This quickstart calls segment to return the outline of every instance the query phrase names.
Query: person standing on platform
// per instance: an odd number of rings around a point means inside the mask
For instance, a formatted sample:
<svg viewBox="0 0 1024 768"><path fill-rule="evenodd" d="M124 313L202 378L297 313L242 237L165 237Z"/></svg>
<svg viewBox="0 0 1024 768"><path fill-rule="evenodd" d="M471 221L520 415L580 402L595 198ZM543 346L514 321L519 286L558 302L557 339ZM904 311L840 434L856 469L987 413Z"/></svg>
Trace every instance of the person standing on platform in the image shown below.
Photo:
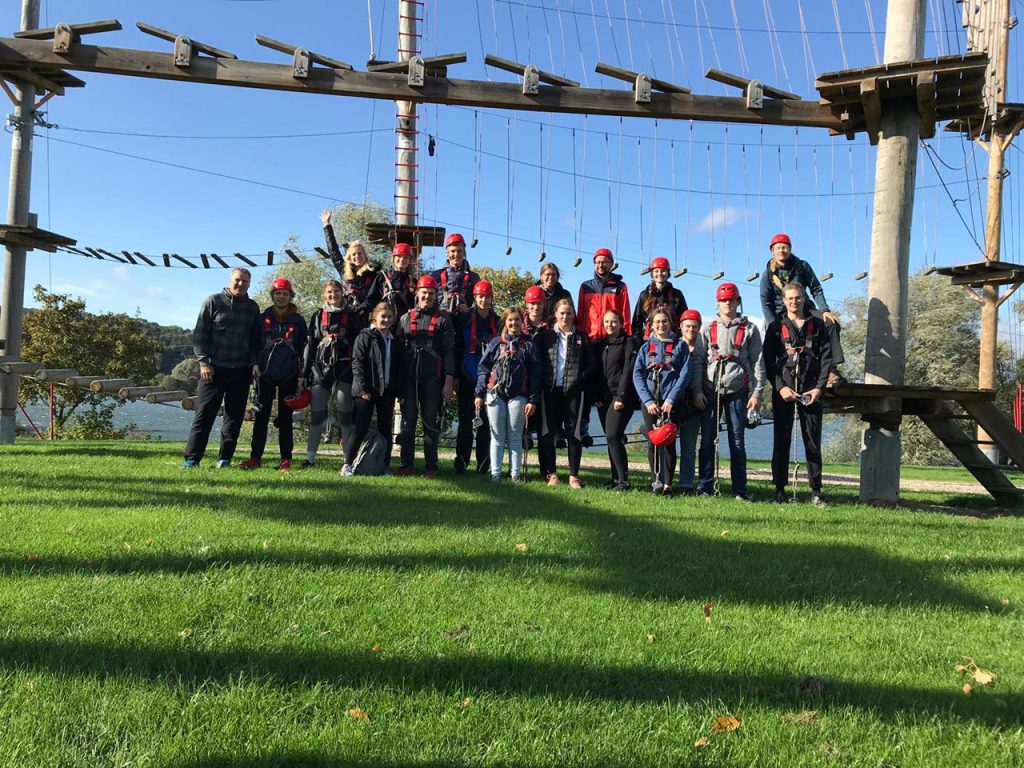
<svg viewBox="0 0 1024 768"><path fill-rule="evenodd" d="M200 365L200 377L193 420L184 456L184 470L198 467L205 453L211 430L222 403L225 411L216 466L222 469L230 466L236 447L251 382L258 373L256 365L260 347L259 305L247 295L252 275L246 268L232 270L225 290L210 296L203 302L193 334L193 348Z"/></svg>

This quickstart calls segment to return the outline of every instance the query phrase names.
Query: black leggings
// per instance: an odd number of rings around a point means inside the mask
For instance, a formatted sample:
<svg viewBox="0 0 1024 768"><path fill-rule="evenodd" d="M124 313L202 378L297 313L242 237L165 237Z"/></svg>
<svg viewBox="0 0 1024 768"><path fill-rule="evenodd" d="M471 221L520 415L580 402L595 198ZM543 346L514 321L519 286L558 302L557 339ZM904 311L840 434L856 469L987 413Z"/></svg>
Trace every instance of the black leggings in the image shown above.
<svg viewBox="0 0 1024 768"><path fill-rule="evenodd" d="M395 398L394 394L389 393L381 396L373 396L371 400L365 400L361 397L354 398L354 426L351 444L345 446L345 463L352 465L364 440L368 434L372 418L376 414L378 431L384 436L387 442L386 466L390 466L393 438L393 418Z"/></svg>
<svg viewBox="0 0 1024 768"><path fill-rule="evenodd" d="M624 437L627 428L635 411L635 407L627 405L617 412L611 402L598 406L598 413L607 442L607 449L611 465L612 481L624 483L628 481L628 460Z"/></svg>
<svg viewBox="0 0 1024 768"><path fill-rule="evenodd" d="M262 376L259 381L258 400L261 409L255 416L254 421L250 454L252 458L261 459L264 453L272 407L276 395L279 414L274 424L278 427L281 459L291 461L293 449L293 411L284 404L284 398L293 395L297 389L297 378L276 385Z"/></svg>
<svg viewBox="0 0 1024 768"><path fill-rule="evenodd" d="M569 476L578 476L582 457L582 444L577 434L584 398L580 391L568 393L561 387L544 391L542 403L543 416L539 444L539 462L542 479L556 472L555 442L560 427L564 434L568 448Z"/></svg>
<svg viewBox="0 0 1024 768"><path fill-rule="evenodd" d="M399 438L402 466L412 466L414 461L416 423L421 417L423 425L423 441L425 464L426 470L436 470L438 465L438 439L440 435L443 405L442 398L443 382L439 379L426 379L418 381L408 378L401 406L401 430Z"/></svg>

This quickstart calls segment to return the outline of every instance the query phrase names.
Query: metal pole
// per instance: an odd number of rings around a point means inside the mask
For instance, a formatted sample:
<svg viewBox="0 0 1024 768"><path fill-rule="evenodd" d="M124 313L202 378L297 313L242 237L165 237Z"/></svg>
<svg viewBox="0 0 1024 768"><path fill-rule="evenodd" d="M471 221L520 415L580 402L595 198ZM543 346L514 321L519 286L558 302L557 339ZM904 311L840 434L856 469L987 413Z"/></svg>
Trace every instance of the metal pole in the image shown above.
<svg viewBox="0 0 1024 768"><path fill-rule="evenodd" d="M865 383L904 384L909 273L909 252L920 123L915 102L911 102L884 104L881 119L881 134L877 152L869 285L868 290L869 301L865 364ZM898 500L901 452L899 403L890 401L882 414L865 414L861 459L860 497L862 501L894 502ZM888 0L884 60L888 63L918 59L923 56L926 13L925 0Z"/></svg>
<svg viewBox="0 0 1024 768"><path fill-rule="evenodd" d="M417 106L415 102L397 101L396 150L395 199L396 222L399 226L412 227L416 224L417 206ZM398 59L405 62L419 53L419 4L413 0L400 0L399 9Z"/></svg>
<svg viewBox="0 0 1024 768"><path fill-rule="evenodd" d="M12 143L7 224L25 226L29 224L31 181L33 128L33 109L36 93L35 86L25 84L18 87L14 123L11 127ZM19 246L7 246L4 264L4 279L0 305L0 337L6 344L2 356L11 360L19 360L23 319L26 257L27 248ZM18 402L19 374L0 374L0 444L13 444L15 436L15 413ZM21 30L39 28L39 0L22 0Z"/></svg>
<svg viewBox="0 0 1024 768"><path fill-rule="evenodd" d="M1001 249L1003 184L1005 144L1011 125L1005 129L992 125L989 143L988 191L985 248L985 261L999 261ZM1005 101L1007 91L1010 0L993 0L987 22L992 72L987 84L988 88L986 103L990 105L990 116L994 120L996 116L996 104ZM996 388L999 288L995 286L985 285L981 290L982 306L978 384L979 388ZM991 439L984 429L979 426L977 432L979 447L993 462L997 461L998 452L995 446L986 444Z"/></svg>

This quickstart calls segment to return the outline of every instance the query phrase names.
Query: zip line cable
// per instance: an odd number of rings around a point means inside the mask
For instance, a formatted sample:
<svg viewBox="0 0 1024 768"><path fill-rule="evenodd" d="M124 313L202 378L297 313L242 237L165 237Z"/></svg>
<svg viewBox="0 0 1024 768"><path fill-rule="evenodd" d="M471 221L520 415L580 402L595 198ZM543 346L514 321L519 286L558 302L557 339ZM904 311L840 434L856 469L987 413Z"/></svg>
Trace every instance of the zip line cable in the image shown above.
<svg viewBox="0 0 1024 768"><path fill-rule="evenodd" d="M638 228L640 237L640 248L639 252L642 258L644 251L644 197L643 174L643 155L640 140L637 143L638 176L639 218L639 224Z"/></svg>
<svg viewBox="0 0 1024 768"><path fill-rule="evenodd" d="M628 12L628 4L629 0L623 0L623 7L626 37L630 68L632 70L636 69L634 59L631 35L631 23Z"/></svg>
<svg viewBox="0 0 1024 768"><path fill-rule="evenodd" d="M687 185L686 214L686 236L684 244L684 268L688 268L688 259L690 238L689 235L690 229L691 197L693 162L692 148L693 144L693 122L691 119L688 145L687 164L688 168Z"/></svg>
<svg viewBox="0 0 1024 768"><path fill-rule="evenodd" d="M622 127L623 121L620 117L619 124L618 165L618 174L616 198L616 216L615 220L614 251L617 255L619 251L619 238L621 230L621 207L622 175L623 158L624 154L623 147Z"/></svg>
<svg viewBox="0 0 1024 768"><path fill-rule="evenodd" d="M844 70L849 69L848 61L845 46L845 42L841 24L838 4L838 0L832 0L832 6L834 18L840 46L841 57Z"/></svg>

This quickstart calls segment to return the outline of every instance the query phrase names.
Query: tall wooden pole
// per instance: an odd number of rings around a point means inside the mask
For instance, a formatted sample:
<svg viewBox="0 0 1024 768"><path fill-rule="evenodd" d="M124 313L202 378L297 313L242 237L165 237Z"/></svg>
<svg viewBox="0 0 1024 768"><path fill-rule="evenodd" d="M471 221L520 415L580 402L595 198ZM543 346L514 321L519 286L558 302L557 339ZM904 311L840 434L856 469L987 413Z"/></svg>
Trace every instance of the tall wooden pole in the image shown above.
<svg viewBox="0 0 1024 768"><path fill-rule="evenodd" d="M1000 261L1001 248L1004 154L1012 134L1012 126L1002 128L992 125L988 147L989 155L985 255L986 261ZM989 4L988 33L992 70L987 83L986 102L993 120L997 114L997 104L1006 100L1006 82L1008 74L1008 57L1010 0L991 0ZM1001 303L998 286L986 285L981 290L982 308L978 384L979 388L996 388L998 319L998 309ZM999 458L995 446L987 444L992 439L980 426L976 432L980 448L994 463Z"/></svg>
<svg viewBox="0 0 1024 768"><path fill-rule="evenodd" d="M904 384L909 273L909 252L920 123L915 102L885 104L881 117L881 133L877 153L869 283L868 290L869 300L865 363L865 383L900 385ZM898 500L901 453L900 416L894 407L880 414L865 414L861 459L860 497L862 501L894 502ZM888 63L917 59L923 56L926 13L925 0L888 0L884 60Z"/></svg>
<svg viewBox="0 0 1024 768"><path fill-rule="evenodd" d="M14 112L15 124L11 127L12 143L7 222L11 225L28 226L30 204L33 130L33 109L36 93L35 86L23 84L16 91L17 101ZM3 357L14 360L20 357L23 319L26 259L27 248L20 246L7 246L4 264L4 278L0 306L0 336L5 342ZM12 444L15 437L15 412L17 407L19 375L0 373L0 444ZM21 30L36 29L39 25L39 0L22 0Z"/></svg>
<svg viewBox="0 0 1024 768"><path fill-rule="evenodd" d="M417 106L415 102L397 101L395 196L396 224L411 227L415 225L417 213L417 177L418 165L417 142ZM419 4L411 0L400 0L399 7L398 59L405 62L419 53Z"/></svg>

